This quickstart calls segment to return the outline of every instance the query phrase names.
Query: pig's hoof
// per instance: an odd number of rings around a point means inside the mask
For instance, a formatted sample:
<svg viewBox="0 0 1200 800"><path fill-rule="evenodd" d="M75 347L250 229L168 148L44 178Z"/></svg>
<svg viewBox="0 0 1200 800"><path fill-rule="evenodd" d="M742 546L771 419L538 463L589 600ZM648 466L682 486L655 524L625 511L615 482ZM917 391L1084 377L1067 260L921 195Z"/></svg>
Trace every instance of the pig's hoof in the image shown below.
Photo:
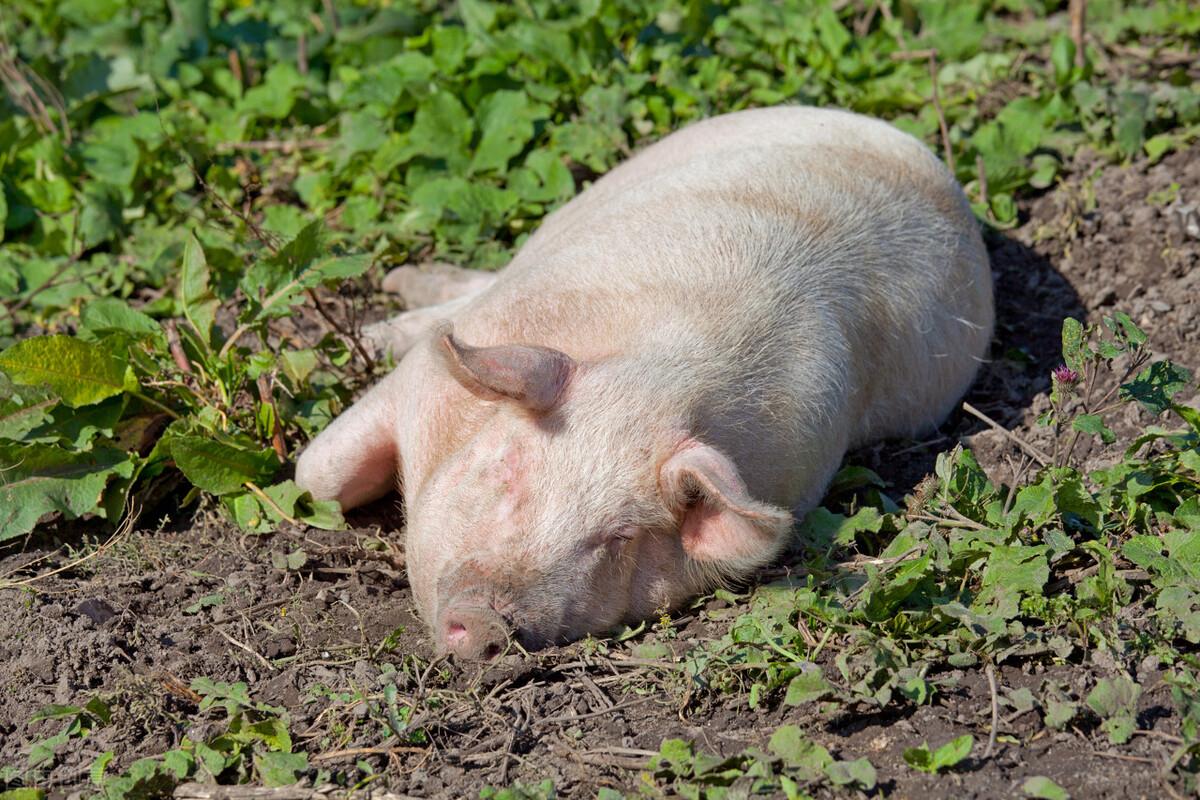
<svg viewBox="0 0 1200 800"><path fill-rule="evenodd" d="M461 659L472 661L490 661L501 655L507 648L509 641L508 627L501 616L490 609L470 608L448 611L444 616L442 627L443 646L447 652Z"/></svg>
<svg viewBox="0 0 1200 800"><path fill-rule="evenodd" d="M363 327L362 332L363 341L371 348L373 356L377 357L388 354L398 359L414 345L418 337L405 326L398 321L402 316L391 320L370 324Z"/></svg>

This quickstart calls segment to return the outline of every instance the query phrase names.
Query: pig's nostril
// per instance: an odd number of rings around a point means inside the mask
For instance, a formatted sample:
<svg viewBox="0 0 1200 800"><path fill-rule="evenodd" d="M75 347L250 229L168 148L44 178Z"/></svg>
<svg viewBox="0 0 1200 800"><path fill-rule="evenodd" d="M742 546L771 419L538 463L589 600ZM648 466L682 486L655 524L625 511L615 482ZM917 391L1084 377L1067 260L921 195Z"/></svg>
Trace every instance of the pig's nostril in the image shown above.
<svg viewBox="0 0 1200 800"><path fill-rule="evenodd" d="M448 652L460 658L468 660L492 660L501 654L507 644L509 636L507 626L501 616L491 609L457 609L444 621L443 636L443 644Z"/></svg>
<svg viewBox="0 0 1200 800"><path fill-rule="evenodd" d="M453 644L461 641L468 636L467 628L460 623L453 622L448 625L446 635L447 643Z"/></svg>

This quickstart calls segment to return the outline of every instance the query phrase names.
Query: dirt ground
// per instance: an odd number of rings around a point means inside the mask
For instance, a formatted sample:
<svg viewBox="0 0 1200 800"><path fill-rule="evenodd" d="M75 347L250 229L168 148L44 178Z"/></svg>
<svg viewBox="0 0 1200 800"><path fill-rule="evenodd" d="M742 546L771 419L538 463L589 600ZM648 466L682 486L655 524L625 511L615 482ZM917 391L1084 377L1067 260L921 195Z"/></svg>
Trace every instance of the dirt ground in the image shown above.
<svg viewBox="0 0 1200 800"><path fill-rule="evenodd" d="M972 732L985 741L991 717L991 692L978 668L937 676L945 688L934 704L896 713L870 715L846 710L827 716L778 704L752 711L743 696L690 698L682 691L664 691L672 679L639 680L661 668L578 643L480 669L433 662L429 639L415 614L403 568L402 522L393 498L353 516L351 531L287 529L270 536L245 536L209 512L162 511L161 525L125 534L82 563L0 596L0 764L24 765L30 742L58 732L61 722L26 723L44 705L82 702L95 693L115 699L114 723L91 734L51 772L49 784L58 795L88 794L88 768L100 753L115 750L113 770L207 732L186 685L195 677L247 682L254 699L287 709L294 738L317 768L348 768L361 758L382 772L391 791L421 797L475 796L482 786L553 779L560 797L593 797L600 786L632 790L647 756L667 737L691 739L706 751L729 755L759 745L782 723L796 723L839 758L868 757L878 770L881 795L898 798L1018 796L1025 776L1047 775L1077 797L1164 797L1159 769L1171 752L1178 723L1155 661L1142 663L1139 727L1149 731L1115 753L1099 730L1045 730L1039 714L1005 708L995 756L972 759L946 777L924 776L903 764L903 749ZM997 343L968 402L1035 445L1047 438L1033 423L1046 406L1050 369L1058 363L1060 319L1124 310L1149 332L1155 350L1192 369L1200 365L1200 238L1187 232L1180 207L1200 200L1200 152L1174 154L1156 166L1106 167L1084 152L1062 185L1025 204L1020 228L990 238L998 308ZM881 472L897 500L931 469L935 454L963 440L997 481L1010 480L1018 454L1008 439L962 412L926 443L890 442L853 454L850 460ZM81 541L77 523L0 552L0 576L19 579L70 564ZM997 673L1002 696L1053 679L1086 691L1100 665L1089 662L1077 666L1005 665ZM417 703L408 724L429 730L429 743L379 752L386 731L388 686ZM736 610L716 599L676 620L674 648L722 635ZM1108 455L1081 446L1080 455L1098 464ZM284 563L302 549L303 565Z"/></svg>

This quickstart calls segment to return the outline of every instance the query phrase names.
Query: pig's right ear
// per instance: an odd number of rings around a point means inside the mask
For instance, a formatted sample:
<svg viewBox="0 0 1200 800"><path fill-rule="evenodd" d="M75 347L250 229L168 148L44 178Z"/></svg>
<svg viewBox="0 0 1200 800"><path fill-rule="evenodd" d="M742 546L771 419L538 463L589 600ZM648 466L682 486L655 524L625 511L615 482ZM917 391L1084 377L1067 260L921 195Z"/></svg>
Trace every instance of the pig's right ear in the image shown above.
<svg viewBox="0 0 1200 800"><path fill-rule="evenodd" d="M691 558L701 561L720 562L736 570L750 569L768 562L782 549L793 523L792 516L786 510L752 499L733 461L713 447L692 441L680 449L664 463L660 475L660 484L668 504L682 515L680 532L684 549Z"/></svg>
<svg viewBox="0 0 1200 800"><path fill-rule="evenodd" d="M393 372L336 419L310 443L298 459L295 478L296 483L319 500L336 499L344 510L352 508L383 496L396 487L400 461L396 438L397 402L399 397L398 372Z"/></svg>

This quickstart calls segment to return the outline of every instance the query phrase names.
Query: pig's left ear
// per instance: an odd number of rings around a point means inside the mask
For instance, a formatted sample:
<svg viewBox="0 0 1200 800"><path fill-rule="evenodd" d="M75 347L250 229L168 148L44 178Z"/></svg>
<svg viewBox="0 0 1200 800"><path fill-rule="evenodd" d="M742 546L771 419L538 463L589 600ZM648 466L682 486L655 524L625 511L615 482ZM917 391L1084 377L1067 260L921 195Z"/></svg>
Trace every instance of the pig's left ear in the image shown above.
<svg viewBox="0 0 1200 800"><path fill-rule="evenodd" d="M740 569L749 569L768 562L781 550L793 523L792 514L782 509L751 498L735 464L714 447L695 442L677 451L662 467L660 482L668 503L682 512L681 534L683 547L691 558L702 561L723 562Z"/></svg>
<svg viewBox="0 0 1200 800"><path fill-rule="evenodd" d="M526 345L508 345L473 347L460 342L449 329L443 329L440 338L441 348L451 372L460 384L476 395L489 400L505 398L536 413L547 413L557 406L576 368L574 360L564 353L550 348Z"/></svg>

